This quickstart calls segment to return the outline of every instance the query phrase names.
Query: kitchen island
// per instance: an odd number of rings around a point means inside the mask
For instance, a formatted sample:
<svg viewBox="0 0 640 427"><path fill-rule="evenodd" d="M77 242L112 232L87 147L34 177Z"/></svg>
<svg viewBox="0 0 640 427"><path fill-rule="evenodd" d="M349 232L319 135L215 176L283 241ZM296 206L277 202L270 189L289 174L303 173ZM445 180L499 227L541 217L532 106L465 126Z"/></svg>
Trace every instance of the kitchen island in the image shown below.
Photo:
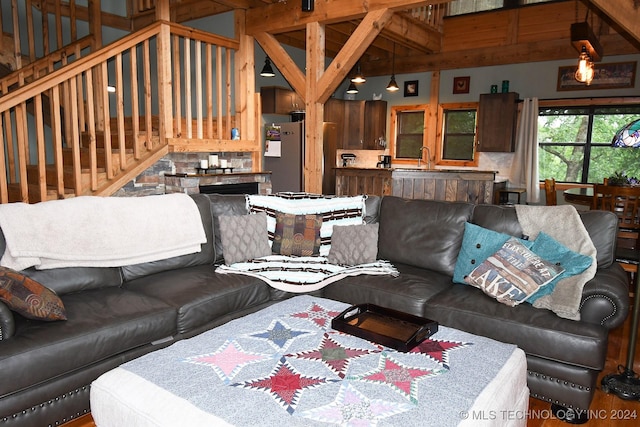
<svg viewBox="0 0 640 427"><path fill-rule="evenodd" d="M341 167L335 168L336 180L336 195L357 195L361 194L382 195L391 195L405 198L450 201L461 201L479 204L494 202L494 183L497 171L458 170L406 168L371 168Z"/></svg>

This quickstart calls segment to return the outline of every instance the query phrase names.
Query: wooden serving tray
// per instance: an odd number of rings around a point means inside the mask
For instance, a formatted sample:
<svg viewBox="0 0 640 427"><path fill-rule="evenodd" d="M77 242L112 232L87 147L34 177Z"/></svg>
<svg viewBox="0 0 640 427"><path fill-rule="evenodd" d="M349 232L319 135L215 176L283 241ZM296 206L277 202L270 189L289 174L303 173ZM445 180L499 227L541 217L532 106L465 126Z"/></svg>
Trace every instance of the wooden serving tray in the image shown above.
<svg viewBox="0 0 640 427"><path fill-rule="evenodd" d="M367 303L350 306L339 315L332 319L332 328L394 349L403 352L407 352L438 331L438 325L437 321Z"/></svg>

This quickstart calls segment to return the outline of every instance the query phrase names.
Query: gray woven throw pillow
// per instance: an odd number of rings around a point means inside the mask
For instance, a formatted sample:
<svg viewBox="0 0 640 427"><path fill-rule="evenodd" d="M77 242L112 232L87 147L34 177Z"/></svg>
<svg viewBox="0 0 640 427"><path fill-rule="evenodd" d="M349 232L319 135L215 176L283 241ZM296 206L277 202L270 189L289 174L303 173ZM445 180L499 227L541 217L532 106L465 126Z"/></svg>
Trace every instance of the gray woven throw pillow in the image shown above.
<svg viewBox="0 0 640 427"><path fill-rule="evenodd" d="M328 256L328 261L333 264L352 265L375 262L377 258L378 244L378 235L379 223L358 225L334 226L331 241L331 247Z"/></svg>
<svg viewBox="0 0 640 427"><path fill-rule="evenodd" d="M267 215L263 212L254 214L234 216L219 216L221 240L225 264L230 265L234 263L247 261L261 257L271 255L271 249L269 245L267 230Z"/></svg>

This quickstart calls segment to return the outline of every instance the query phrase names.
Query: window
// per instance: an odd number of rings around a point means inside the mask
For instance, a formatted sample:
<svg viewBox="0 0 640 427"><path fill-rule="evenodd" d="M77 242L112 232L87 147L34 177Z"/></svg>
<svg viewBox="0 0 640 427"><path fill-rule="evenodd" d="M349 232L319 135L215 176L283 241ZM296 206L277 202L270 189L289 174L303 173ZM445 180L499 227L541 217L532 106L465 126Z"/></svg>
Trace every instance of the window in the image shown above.
<svg viewBox="0 0 640 427"><path fill-rule="evenodd" d="M477 166L477 156L475 155L477 120L477 103L462 103L458 104L441 104L438 118L439 122L438 129L442 129L437 154L437 165L462 166Z"/></svg>
<svg viewBox="0 0 640 427"><path fill-rule="evenodd" d="M610 145L614 134L624 125L640 117L640 105L606 106L560 106L540 107L538 121L539 171L540 179L554 178L558 181L580 183L602 183L604 178L611 176L616 172L624 172L631 176L640 176L640 150L634 149L617 148Z"/></svg>
<svg viewBox="0 0 640 427"><path fill-rule="evenodd" d="M421 105L413 106L397 106L391 108L391 122L396 125L391 128L392 136L392 151L394 159L403 160L416 160L421 157L420 149L425 144L425 125L427 121L427 106Z"/></svg>
<svg viewBox="0 0 640 427"><path fill-rule="evenodd" d="M476 110L446 110L444 113L443 150L442 157L447 160L473 160L474 156L474 148L476 131Z"/></svg>

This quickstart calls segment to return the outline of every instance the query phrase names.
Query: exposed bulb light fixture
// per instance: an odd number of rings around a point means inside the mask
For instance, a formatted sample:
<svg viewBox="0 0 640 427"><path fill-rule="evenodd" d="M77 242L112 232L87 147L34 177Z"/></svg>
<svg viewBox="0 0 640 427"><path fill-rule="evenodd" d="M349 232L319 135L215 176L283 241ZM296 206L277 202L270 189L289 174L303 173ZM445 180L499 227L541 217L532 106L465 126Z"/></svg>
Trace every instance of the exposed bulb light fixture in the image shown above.
<svg viewBox="0 0 640 427"><path fill-rule="evenodd" d="M386 86L386 90L393 92L398 91L399 89L399 87L395 79L395 75L393 75L392 74L391 79L387 87Z"/></svg>
<svg viewBox="0 0 640 427"><path fill-rule="evenodd" d="M395 42L393 45L392 67L392 74L391 79L386 89L387 90L391 92L399 91L399 87L395 79Z"/></svg>
<svg viewBox="0 0 640 427"><path fill-rule="evenodd" d="M358 63L357 67L356 74L351 80L352 83L355 83L360 84L366 82L366 79L362 73L360 68L360 64Z"/></svg>
<svg viewBox="0 0 640 427"><path fill-rule="evenodd" d="M265 60L265 63L260 74L261 76L266 77L273 77L276 75L275 74L272 67L271 62L268 56L267 56Z"/></svg>
<svg viewBox="0 0 640 427"><path fill-rule="evenodd" d="M354 94L358 93L358 89L357 88L353 82L351 82L347 90L346 89L346 93L350 94Z"/></svg>
<svg viewBox="0 0 640 427"><path fill-rule="evenodd" d="M579 82L585 83L587 86L591 84L594 76L594 66L593 62L590 57L585 46L583 46L580 54L579 59L578 67L575 74L575 79Z"/></svg>

